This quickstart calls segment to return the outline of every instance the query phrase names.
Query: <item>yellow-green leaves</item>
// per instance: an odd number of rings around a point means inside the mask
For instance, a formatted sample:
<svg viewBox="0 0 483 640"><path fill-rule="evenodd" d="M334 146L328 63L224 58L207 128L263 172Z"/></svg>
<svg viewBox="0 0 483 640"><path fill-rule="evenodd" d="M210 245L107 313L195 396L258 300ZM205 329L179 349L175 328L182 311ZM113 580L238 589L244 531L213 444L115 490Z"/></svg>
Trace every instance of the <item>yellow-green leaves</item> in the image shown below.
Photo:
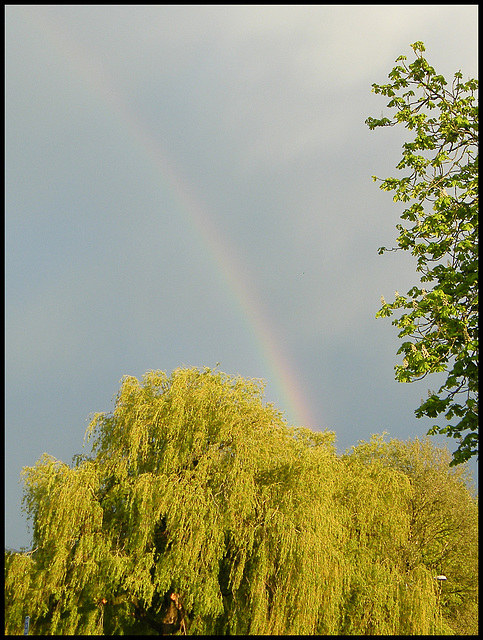
<svg viewBox="0 0 483 640"><path fill-rule="evenodd" d="M450 474L448 462L426 444L423 457L417 447L376 439L341 457L336 454L333 433L288 426L273 405L263 403L263 385L258 381L195 368L175 370L170 377L159 371L147 372L141 381L124 377L112 412L95 414L88 431L94 445L91 456L77 456L72 467L46 455L25 472L25 506L33 525L35 552L10 554L6 559L6 633L20 633L24 615L31 617L31 633L89 635L184 633L203 635L429 634L453 628L454 619L466 615L465 629L474 629L475 587L470 576L475 567L476 504ZM432 577L434 568L451 576L454 592L464 593L458 602L448 597L441 609ZM457 569L461 547L470 563L466 569Z"/></svg>

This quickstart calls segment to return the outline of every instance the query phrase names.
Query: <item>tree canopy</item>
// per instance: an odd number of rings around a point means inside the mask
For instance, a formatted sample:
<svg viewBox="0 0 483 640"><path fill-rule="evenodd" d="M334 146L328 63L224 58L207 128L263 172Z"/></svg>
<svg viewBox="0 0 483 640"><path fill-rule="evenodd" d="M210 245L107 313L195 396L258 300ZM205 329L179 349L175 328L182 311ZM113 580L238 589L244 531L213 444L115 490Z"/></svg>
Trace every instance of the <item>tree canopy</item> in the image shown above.
<svg viewBox="0 0 483 640"><path fill-rule="evenodd" d="M86 434L93 447L89 454L77 455L70 466L47 455L23 471L25 486L24 505L32 525L33 542L31 551L6 554L6 633L22 633L24 616L29 615L32 634L195 634L317 634L338 635L474 633L477 627L477 504L467 480L465 467L449 468L449 455L427 441L403 442L376 437L341 456L336 453L333 433L288 426L279 410L263 401L263 383L207 369L177 369L169 377L162 371L147 372L140 381L133 377L124 377L112 411L93 415ZM444 586L434 578L443 573L448 578Z"/></svg>
<svg viewBox="0 0 483 640"><path fill-rule="evenodd" d="M410 251L416 259L416 270L421 274L420 281L403 296L396 290L394 302L387 302L381 297L382 306L376 317L390 317L397 309L405 311L392 322L400 331L398 335L403 341L397 353L403 355L402 363L395 367L396 379L401 382L413 382L433 373L447 372L446 380L437 393L433 391L415 412L417 417L446 418L443 425L434 424L429 433L441 433L458 440L458 447L454 454L452 464L463 462L478 453L478 126L477 79L464 80L461 71L455 73L451 85L422 57L425 50L422 41L411 45L417 58L408 65L405 56L400 56L389 75L390 84L373 84L373 92L389 97L388 107L396 110L393 118L369 118L365 121L371 129L401 124L414 133L413 139L403 145L402 159L396 166L405 173L401 178L390 177L381 181L380 189L394 192L394 201L408 203L400 218L408 224L398 224L397 248L380 247L379 252L398 250Z"/></svg>

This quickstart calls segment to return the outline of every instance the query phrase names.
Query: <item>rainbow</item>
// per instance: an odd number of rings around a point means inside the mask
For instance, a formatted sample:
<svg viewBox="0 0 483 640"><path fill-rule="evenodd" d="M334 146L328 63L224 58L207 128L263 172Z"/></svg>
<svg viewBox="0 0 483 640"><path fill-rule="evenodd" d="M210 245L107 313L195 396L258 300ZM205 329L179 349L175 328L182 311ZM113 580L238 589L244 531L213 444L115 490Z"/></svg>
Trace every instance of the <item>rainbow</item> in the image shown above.
<svg viewBox="0 0 483 640"><path fill-rule="evenodd" d="M247 274L247 270L237 255L235 249L227 236L222 234L191 187L165 155L159 143L139 117L127 104L98 59L93 57L76 39L61 20L40 5L21 6L23 15L34 27L42 33L46 41L95 96L116 117L135 145L144 155L168 188L171 197L199 238L225 285L228 294L240 309L247 323L252 337L271 376L270 383L274 383L284 405L285 415L299 426L317 428L306 396L300 384L300 378L294 365L286 355L276 328Z"/></svg>

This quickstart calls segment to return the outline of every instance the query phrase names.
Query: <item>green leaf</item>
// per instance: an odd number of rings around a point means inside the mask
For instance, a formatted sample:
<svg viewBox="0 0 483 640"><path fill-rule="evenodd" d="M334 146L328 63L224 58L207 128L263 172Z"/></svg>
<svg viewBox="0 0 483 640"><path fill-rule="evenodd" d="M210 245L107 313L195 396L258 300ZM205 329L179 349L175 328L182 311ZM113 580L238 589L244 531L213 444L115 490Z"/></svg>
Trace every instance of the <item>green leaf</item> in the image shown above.
<svg viewBox="0 0 483 640"><path fill-rule="evenodd" d="M412 382L433 373L447 372L447 379L440 391L440 401L433 400L423 403L416 411L418 417L438 417L456 393L464 394L466 399L462 405L451 405L451 416L460 418L459 422L444 427L447 436L461 440L453 460L466 460L477 452L477 447L468 451L465 431L472 428L474 407L477 401L478 344L468 327L466 319L470 316L478 320L476 297L478 254L477 232L478 170L478 140L474 134L478 129L478 110L474 93L478 87L477 79L462 83L462 72L455 73L452 88L448 89L446 79L437 73L423 56L424 44L419 41L411 45L416 57L410 65L396 65L389 74L390 84L373 86L390 98L387 107L396 110L391 123L401 124L413 135L403 146L402 157L396 168L406 173L403 177L382 179L380 186L381 190L394 192L393 201L410 203L400 216L413 227L397 224L397 245L393 250L409 251L416 259L416 269L421 283L431 283L432 290L427 293L415 286L407 293L413 300L407 301L398 296L392 305L384 305L376 314L377 318L390 316L398 308L411 309L411 313L396 317L391 323L399 329L398 338L416 337L424 350L408 351L410 343L404 343L398 353L405 353L404 366L395 367L396 379L402 382ZM381 246L378 250L379 255L389 250ZM428 113L438 108L437 117ZM375 127L378 120L368 119ZM401 55L396 62L406 60Z"/></svg>

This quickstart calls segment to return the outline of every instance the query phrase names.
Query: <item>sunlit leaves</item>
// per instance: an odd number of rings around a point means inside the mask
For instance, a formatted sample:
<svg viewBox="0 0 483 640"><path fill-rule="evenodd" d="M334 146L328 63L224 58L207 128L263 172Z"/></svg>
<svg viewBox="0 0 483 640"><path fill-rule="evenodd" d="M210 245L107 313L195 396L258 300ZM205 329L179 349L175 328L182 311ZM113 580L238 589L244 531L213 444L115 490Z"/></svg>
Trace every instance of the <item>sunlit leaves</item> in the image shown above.
<svg viewBox="0 0 483 640"><path fill-rule="evenodd" d="M388 107L397 109L392 120L368 118L366 122L370 129L402 123L415 136L409 141L404 143L402 157L396 168L406 173L398 178L390 177L381 181L380 189L394 192L393 201L409 204L400 217L410 225L397 224L397 248L379 247L379 254L394 250L410 251L416 259L416 267L421 283L428 283L428 291L414 287L404 296L398 296L393 303L384 303L375 317L390 317L396 309L404 312L392 323L400 329L399 338L412 338L404 342L398 352L404 354L402 365L395 366L396 379L402 382L412 382L432 373L446 371L449 376L433 400L424 402L416 411L416 415L437 418L441 413L448 421L455 417L462 418L454 424L435 425L429 433L444 433L459 440L459 446L454 455L453 464L466 460L477 453L478 287L477 275L478 267L478 131L477 80L464 81L461 72L457 72L451 85L429 65L422 55L425 49L423 43L417 41L412 46L417 58L408 66L404 55L395 60L400 63L389 74L390 84L373 86L373 92L390 97Z"/></svg>
<svg viewBox="0 0 483 640"><path fill-rule="evenodd" d="M31 633L88 635L189 633L195 635L345 635L407 635L451 632L458 616L466 615L465 630L475 629L475 589L470 577L476 562L470 540L475 540L475 501L466 497L465 484L433 447L424 444L424 467L442 493L428 501L416 470L422 459L418 447L376 438L341 457L336 454L333 433L288 426L273 405L263 403L263 386L260 382L195 368L176 370L169 378L161 371L148 372L141 381L125 376L112 412L94 414L87 433L93 444L92 455L76 456L71 467L45 454L34 467L25 469L25 507L33 526L34 552L10 554L6 559L6 633L19 633L25 614L31 616ZM467 569L452 573L453 588L463 594L458 602L441 609L432 575L435 557L444 562L438 570L450 573L461 559L458 540L470 560ZM445 530L443 558L439 540L426 542L424 535ZM425 523L437 507L439 530ZM446 495L459 495L459 518Z"/></svg>

